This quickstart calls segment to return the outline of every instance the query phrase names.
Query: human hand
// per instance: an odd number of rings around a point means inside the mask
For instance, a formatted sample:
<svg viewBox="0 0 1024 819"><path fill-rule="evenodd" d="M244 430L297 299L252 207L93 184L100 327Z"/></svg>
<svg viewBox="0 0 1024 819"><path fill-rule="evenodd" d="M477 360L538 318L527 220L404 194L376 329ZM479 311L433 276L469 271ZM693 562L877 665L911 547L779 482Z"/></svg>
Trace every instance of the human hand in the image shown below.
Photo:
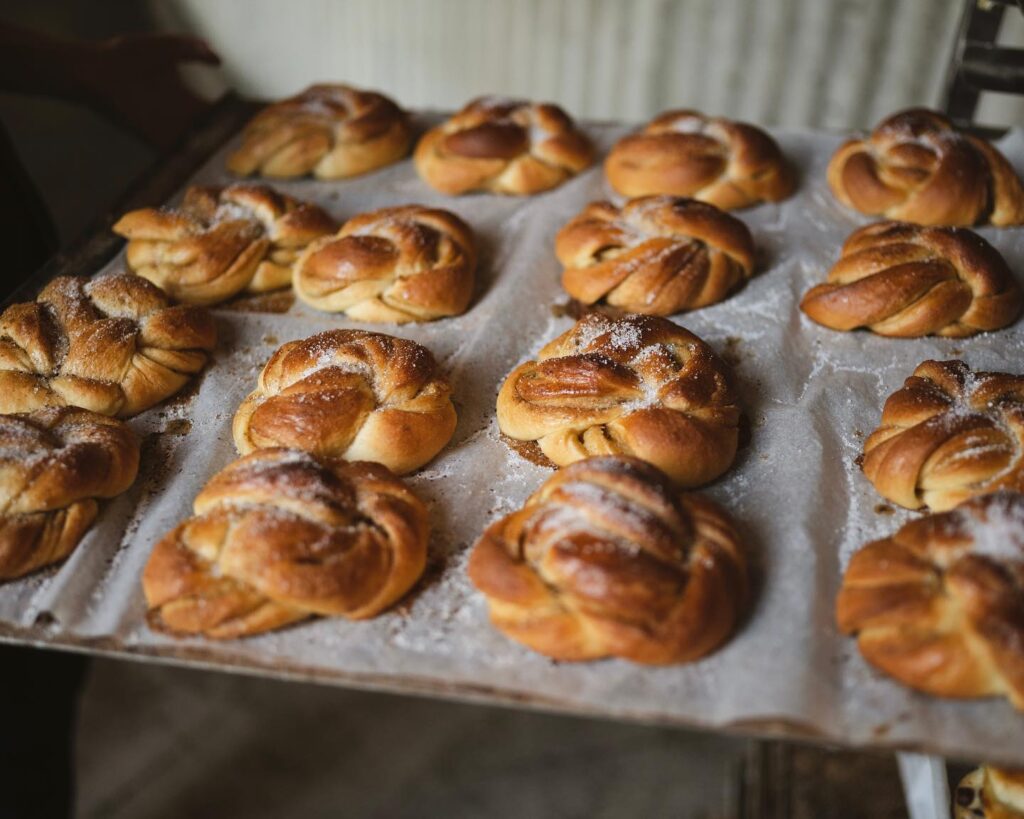
<svg viewBox="0 0 1024 819"><path fill-rule="evenodd" d="M189 36L166 34L125 35L97 43L80 43L76 63L83 100L118 124L128 129L152 145L163 150L170 148L197 116L209 107L208 103L189 89L180 73L180 65L193 63L215 66L220 64L220 59L204 40Z"/></svg>

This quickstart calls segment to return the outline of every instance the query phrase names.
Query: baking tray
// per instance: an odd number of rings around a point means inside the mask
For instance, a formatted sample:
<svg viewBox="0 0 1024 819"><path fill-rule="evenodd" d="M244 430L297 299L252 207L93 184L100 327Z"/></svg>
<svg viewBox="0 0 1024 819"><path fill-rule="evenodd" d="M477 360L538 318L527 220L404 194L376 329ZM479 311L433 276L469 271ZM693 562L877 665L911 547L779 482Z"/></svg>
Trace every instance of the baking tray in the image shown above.
<svg viewBox="0 0 1024 819"><path fill-rule="evenodd" d="M460 421L450 447L408 481L432 506L433 531L427 574L411 595L392 611L370 622L320 619L234 643L171 638L146 629L139 576L156 538L188 514L191 500L207 478L234 457L229 422L265 360L280 343L334 327L365 326L297 304L278 314L280 299L246 301L215 311L220 338L213 362L192 389L131 421L144 440L142 471L131 491L105 504L96 524L67 563L0 587L0 640L267 676L844 745L907 750L1024 764L1024 718L1003 701L946 702L916 694L869 668L833 625L832 606L843 566L855 548L912 517L884 503L854 465L864 437L876 425L883 400L925 358L963 357L975 368L1021 371L1022 326L965 340L888 340L866 333L836 333L812 324L795 308L801 294L825 275L846 235L865 220L837 205L823 181L826 161L841 137L808 131L780 131L775 135L800 172L800 191L788 201L739 212L758 244L759 275L724 303L674 319L710 342L733 366L752 435L728 474L704 490L731 510L750 544L758 578L754 607L736 637L719 652L692 665L653 669L620 661L560 665L503 638L487 624L485 604L464 576L468 549L487 522L519 505L549 472L522 459L501 443L493 416L497 389L507 372L573 323L558 306L564 299L552 247L555 231L588 201L609 196L599 165L556 190L533 198L443 197L419 181L409 161L345 183L304 180L273 183L293 195L318 201L340 219L371 208L410 202L446 207L462 215L477 231L481 252L477 291L467 315L428 324L373 328L415 339L432 349L452 381ZM253 105L230 97L72 252L58 257L20 290L21 299L60 273L88 274L121 266L120 244L108 226L126 207L174 200L186 182L224 183L223 156ZM1024 269L1024 230L982 230L1019 274ZM603 153L629 127L620 124L586 124ZM1024 133L1012 132L1001 144L1018 168L1024 166ZM426 127L439 116L418 113L417 126Z"/></svg>

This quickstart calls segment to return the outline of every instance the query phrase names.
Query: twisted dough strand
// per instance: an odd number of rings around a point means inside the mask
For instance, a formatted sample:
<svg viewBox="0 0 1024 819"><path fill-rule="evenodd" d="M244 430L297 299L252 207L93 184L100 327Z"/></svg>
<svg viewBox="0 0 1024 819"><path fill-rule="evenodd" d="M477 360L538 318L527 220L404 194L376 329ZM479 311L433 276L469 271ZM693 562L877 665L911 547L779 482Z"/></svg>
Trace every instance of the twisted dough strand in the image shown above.
<svg viewBox="0 0 1024 819"><path fill-rule="evenodd" d="M33 302L10 305L0 317L0 413L27 412L45 406L78 406L106 415L131 417L179 391L205 364L217 338L213 319L201 308L185 305L171 306L163 291L142 278L124 272L96 278L60 277L53 279Z"/></svg>
<svg viewBox="0 0 1024 819"><path fill-rule="evenodd" d="M717 303L752 275L754 264L754 243L749 231L743 223L707 203L666 196L634 198L619 208L608 202L593 202L561 229L556 237L556 254L564 267L562 285L572 297L588 305L600 302L631 312L658 315L668 315Z"/></svg>
<svg viewBox="0 0 1024 819"><path fill-rule="evenodd" d="M412 133L406 114L387 96L339 84L312 85L300 94L268 106L253 118L243 131L241 144L227 159L228 170L242 176L257 175L285 178L310 174L323 179L336 179L359 175L396 162L407 153Z"/></svg>
<svg viewBox="0 0 1024 819"><path fill-rule="evenodd" d="M50 407L25 415L0 415L0 580L17 578L67 557L74 549L99 512L97 498L110 498L128 489L136 477L139 463L139 441L129 428L120 421L73 407Z"/></svg>
<svg viewBox="0 0 1024 819"><path fill-rule="evenodd" d="M793 172L776 142L764 131L751 125L722 118L708 117L694 110L675 110L662 113L638 133L623 137L611 150L605 161L605 173L612 187L621 195L633 197L662 194L695 198L726 210L748 207L763 201L779 201L789 196L796 185Z"/></svg>
<svg viewBox="0 0 1024 819"><path fill-rule="evenodd" d="M426 508L404 484L380 465L316 459L303 452L267 448L235 461L211 478L194 502L194 515L167 534L154 548L143 574L143 585L153 625L179 633L197 633L216 638L235 638L281 627L315 615L335 615L357 620L372 617L393 604L413 586L424 569L429 526Z"/></svg>
<svg viewBox="0 0 1024 819"><path fill-rule="evenodd" d="M1024 496L1016 493L1000 493L971 499L951 511L910 521L892 536L866 545L850 560L837 601L836 616L841 631L857 635L860 650L867 661L913 688L940 696L967 697L1006 695L1017 709L1024 710Z"/></svg>
<svg viewBox="0 0 1024 819"><path fill-rule="evenodd" d="M1024 377L1001 373L973 372L961 361L924 361L884 405L880 426L865 441L862 466L865 475L884 497L907 508L948 509L970 497L1003 489L1024 489Z"/></svg>
<svg viewBox="0 0 1024 819"><path fill-rule="evenodd" d="M836 198L846 206L867 214L926 225L950 225L969 226L985 221L1000 227L1024 223L1024 187L1010 163L985 140L958 131L944 115L923 107L897 112L880 123L867 139L852 139L838 149L828 165L828 182Z"/></svg>
<svg viewBox="0 0 1024 819"><path fill-rule="evenodd" d="M816 322L840 331L864 327L883 336L914 337L932 334L947 337L964 337L1005 327L1018 317L1023 302L1020 288L999 252L975 232L960 228L930 228L895 222L880 222L858 229L845 241L839 261L829 272L828 281L809 290L802 299L800 308Z"/></svg>
<svg viewBox="0 0 1024 819"><path fill-rule="evenodd" d="M456 417L448 385L429 350L413 342L382 334L356 330L334 330L284 344L270 359L260 374L258 387L241 405L233 421L234 444L242 455L260 448L285 446L305 450L316 455L380 463L401 474L424 465L440 451L454 432Z"/></svg>
<svg viewBox="0 0 1024 819"><path fill-rule="evenodd" d="M411 205L387 208L353 217L335 236L320 239L309 246L295 265L295 285L297 296L313 307L331 312L344 312L352 319L370 322L394 322L427 321L464 312L472 296L476 258L475 243L471 229L457 215L443 210Z"/></svg>
<svg viewBox="0 0 1024 819"><path fill-rule="evenodd" d="M999 768L991 765L983 765L969 773L961 780L955 792L955 819L1020 819L1024 814L1024 770Z"/></svg>
<svg viewBox="0 0 1024 819"><path fill-rule="evenodd" d="M468 569L471 580L487 597L492 623L505 634L539 652L560 660L585 660L616 656L651 665L692 661L716 649L730 635L747 603L747 565L736 531L727 516L710 501L674 490L664 475L643 461L621 457L600 457L577 462L555 473L519 510L491 525L472 551Z"/></svg>
<svg viewBox="0 0 1024 819"><path fill-rule="evenodd" d="M424 181L443 193L455 195L476 191L521 195L538 193L558 186L590 165L593 160L594 145L559 106L486 96L472 101L446 122L428 131L417 144L414 154L415 167Z"/></svg>
<svg viewBox="0 0 1024 819"><path fill-rule="evenodd" d="M222 188L189 187L180 208L147 208L129 212L115 224L113 230L128 239L126 254L129 269L164 289L173 298L182 302L207 305L224 301L243 291L258 293L290 286L294 261L308 243L337 229L334 220L317 205L302 202L262 185L233 185Z"/></svg>
<svg viewBox="0 0 1024 819"><path fill-rule="evenodd" d="M498 425L503 433L516 440L537 441L543 453L560 467L592 455L632 455L654 464L684 486L700 485L722 474L733 461L737 449L740 409L726 366L700 338L663 318L632 315L613 320L593 313L540 350L537 360L525 362L512 371L499 391L497 406Z"/></svg>

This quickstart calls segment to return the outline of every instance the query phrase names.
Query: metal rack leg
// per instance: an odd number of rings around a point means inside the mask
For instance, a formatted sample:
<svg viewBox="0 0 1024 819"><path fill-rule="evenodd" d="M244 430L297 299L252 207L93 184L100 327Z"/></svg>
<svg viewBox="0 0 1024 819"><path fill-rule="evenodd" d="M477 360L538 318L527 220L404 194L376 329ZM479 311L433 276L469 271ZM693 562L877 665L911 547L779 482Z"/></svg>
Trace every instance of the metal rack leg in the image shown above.
<svg viewBox="0 0 1024 819"><path fill-rule="evenodd" d="M951 819L951 802L944 760L940 757L909 753L897 753L897 761L902 782L909 819Z"/></svg>

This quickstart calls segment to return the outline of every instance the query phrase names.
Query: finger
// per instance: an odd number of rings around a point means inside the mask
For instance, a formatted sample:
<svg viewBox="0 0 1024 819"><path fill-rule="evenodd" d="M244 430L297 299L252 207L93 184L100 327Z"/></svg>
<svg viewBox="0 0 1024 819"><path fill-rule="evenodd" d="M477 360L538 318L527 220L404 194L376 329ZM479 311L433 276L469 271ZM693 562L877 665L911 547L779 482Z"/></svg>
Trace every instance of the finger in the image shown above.
<svg viewBox="0 0 1024 819"><path fill-rule="evenodd" d="M221 59L204 39L186 35L159 35L159 45L171 59L181 62L196 62L211 65L221 65Z"/></svg>

